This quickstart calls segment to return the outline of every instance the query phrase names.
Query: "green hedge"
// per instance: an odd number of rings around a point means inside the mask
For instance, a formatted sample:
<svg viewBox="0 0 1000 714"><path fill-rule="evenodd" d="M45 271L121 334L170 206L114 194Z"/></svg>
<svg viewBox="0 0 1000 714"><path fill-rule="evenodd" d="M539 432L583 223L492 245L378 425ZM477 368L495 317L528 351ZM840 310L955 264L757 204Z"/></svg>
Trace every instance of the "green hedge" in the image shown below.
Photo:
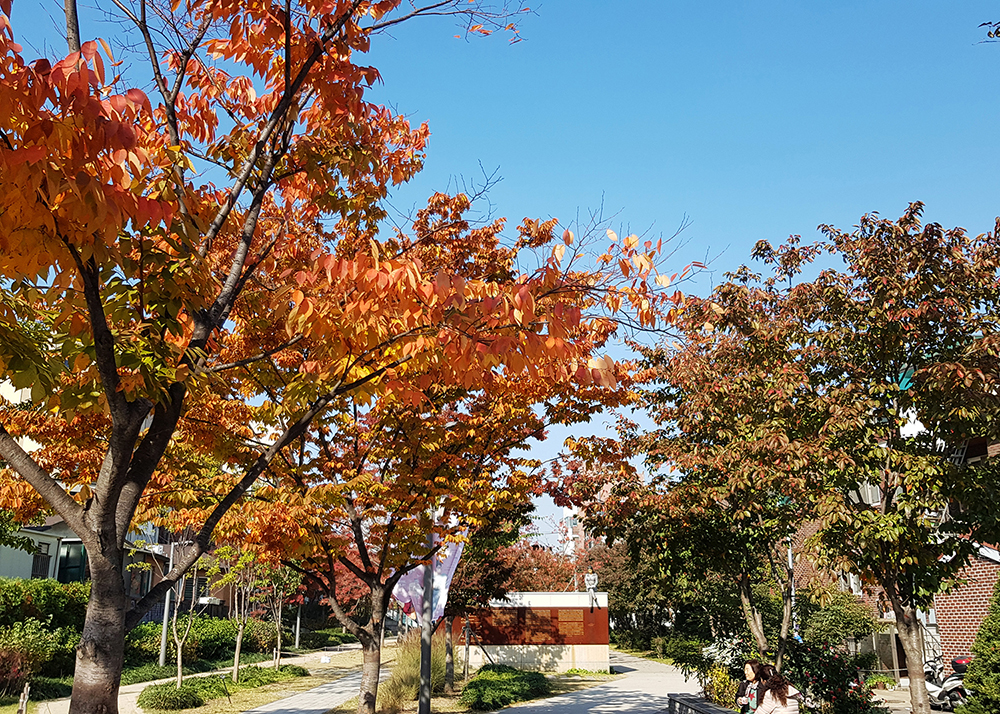
<svg viewBox="0 0 1000 714"><path fill-rule="evenodd" d="M480 669L464 688L460 700L474 710L481 711L489 711L502 708L514 702L540 697L550 693L551 687L547 678L539 672L522 671L505 665L487 665Z"/></svg>
<svg viewBox="0 0 1000 714"><path fill-rule="evenodd" d="M233 620L200 616L195 619L190 633L184 645L183 653L185 661L212 660L231 656L235 649L237 626ZM138 626L129 633L126 639L126 661L134 665L158 659L159 654L162 623L149 622ZM252 619L248 623L244 633L242 653L270 653L273 649L276 637L272 623ZM176 650L171 633L168 628L168 657L175 660ZM183 625L181 620L178 624L179 630Z"/></svg>
<svg viewBox="0 0 1000 714"><path fill-rule="evenodd" d="M344 632L339 628L327 628L327 629L308 631L302 631L300 635L300 647L303 649L320 649L326 647L331 647L346 643L358 642L357 638L349 633Z"/></svg>
<svg viewBox="0 0 1000 714"><path fill-rule="evenodd" d="M60 583L53 579L16 579L0 578L0 628L9 627L20 621L34 619L47 623L50 629L69 628L77 632L82 632L90 590L90 583Z"/></svg>
<svg viewBox="0 0 1000 714"><path fill-rule="evenodd" d="M138 706L144 709L173 710L193 708L201 706L208 700L224 697L242 689L250 689L301 676L308 676L309 672L305 668L294 665L284 665L276 670L272 668L249 667L241 668L239 684L234 684L225 676L192 677L185 680L181 688L177 688L175 683L171 682L147 686L140 694L137 701Z"/></svg>

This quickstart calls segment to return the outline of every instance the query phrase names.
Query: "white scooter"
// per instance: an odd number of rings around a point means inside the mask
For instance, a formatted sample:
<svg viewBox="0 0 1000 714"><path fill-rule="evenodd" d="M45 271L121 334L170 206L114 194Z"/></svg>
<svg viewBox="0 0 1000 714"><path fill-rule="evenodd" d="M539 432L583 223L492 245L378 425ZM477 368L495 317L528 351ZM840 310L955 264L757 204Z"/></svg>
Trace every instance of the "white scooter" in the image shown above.
<svg viewBox="0 0 1000 714"><path fill-rule="evenodd" d="M964 685L964 676L971 658L962 657L952 660L953 674L942 680L944 666L942 658L938 656L924 663L925 680L931 708L947 711L954 711L955 707L967 704L968 695Z"/></svg>

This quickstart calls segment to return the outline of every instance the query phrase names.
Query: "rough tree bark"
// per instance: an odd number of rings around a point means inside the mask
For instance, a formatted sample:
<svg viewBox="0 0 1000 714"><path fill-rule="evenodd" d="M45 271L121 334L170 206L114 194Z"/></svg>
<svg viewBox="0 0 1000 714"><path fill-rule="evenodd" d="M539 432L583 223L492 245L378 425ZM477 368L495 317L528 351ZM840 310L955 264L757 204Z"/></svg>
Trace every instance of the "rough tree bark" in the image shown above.
<svg viewBox="0 0 1000 714"><path fill-rule="evenodd" d="M893 610L898 636L904 651L912 710L913 714L931 714L930 705L923 668L923 653L920 632L920 625L915 608L903 602L894 581L886 581L881 583Z"/></svg>
<svg viewBox="0 0 1000 714"><path fill-rule="evenodd" d="M748 573L742 573L738 579L738 587L742 608L748 625L755 640L759 654L764 657L768 648L768 642L764 632L761 613L756 607L754 603L751 585L751 580Z"/></svg>
<svg viewBox="0 0 1000 714"><path fill-rule="evenodd" d="M117 711L120 676L124 662L125 613L127 602L124 589L120 558L109 559L98 553L87 553L91 572L92 588L80 644L77 651L71 706L72 711L84 711L96 714L112 714ZM117 673L114 677L107 677L108 672Z"/></svg>

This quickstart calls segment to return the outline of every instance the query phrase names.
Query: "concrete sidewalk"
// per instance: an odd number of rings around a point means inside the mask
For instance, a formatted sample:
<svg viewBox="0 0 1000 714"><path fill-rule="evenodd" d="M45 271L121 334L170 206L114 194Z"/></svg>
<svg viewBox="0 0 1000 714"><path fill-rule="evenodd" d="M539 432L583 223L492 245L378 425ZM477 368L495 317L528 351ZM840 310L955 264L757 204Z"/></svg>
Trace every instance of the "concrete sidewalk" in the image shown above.
<svg viewBox="0 0 1000 714"><path fill-rule="evenodd" d="M122 686L119 691L119 714L143 714L136 704L140 692L149 685L174 681L173 678L163 679ZM326 669L331 666L321 663L322 656L328 653L320 652L315 652L304 655L292 656L283 656L281 664L296 664L305 667L311 671ZM70 698L59 699L36 702L36 714L68 714L69 710ZM231 671L231 667L208 673L185 675L185 679L208 676L217 676ZM265 661L242 666L269 666L271 661ZM360 683L359 679L354 686L354 694L356 694ZM330 705L320 711L324 712L334 705ZM340 680L328 684L337 684Z"/></svg>
<svg viewBox="0 0 1000 714"><path fill-rule="evenodd" d="M676 667L636 657L611 650L611 665L614 672L625 673L624 677L582 690L550 698L512 705L511 710L519 714L570 714L626 712L630 714L657 714L664 711L668 705L667 693L696 693L701 691L696 679L686 680Z"/></svg>

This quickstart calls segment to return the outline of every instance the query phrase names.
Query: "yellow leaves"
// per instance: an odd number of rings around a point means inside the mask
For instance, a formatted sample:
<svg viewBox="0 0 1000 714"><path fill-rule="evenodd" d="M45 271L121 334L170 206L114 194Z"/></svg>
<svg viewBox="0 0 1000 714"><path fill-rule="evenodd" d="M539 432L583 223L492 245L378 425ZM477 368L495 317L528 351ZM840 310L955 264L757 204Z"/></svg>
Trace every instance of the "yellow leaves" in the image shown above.
<svg viewBox="0 0 1000 714"><path fill-rule="evenodd" d="M573 244L574 240L574 236L573 232L566 228L563 233L562 237L564 244L568 246Z"/></svg>
<svg viewBox="0 0 1000 714"><path fill-rule="evenodd" d="M555 260L557 264L561 264L561 262L565 254L566 250L566 244L554 246L552 250L552 255Z"/></svg>

